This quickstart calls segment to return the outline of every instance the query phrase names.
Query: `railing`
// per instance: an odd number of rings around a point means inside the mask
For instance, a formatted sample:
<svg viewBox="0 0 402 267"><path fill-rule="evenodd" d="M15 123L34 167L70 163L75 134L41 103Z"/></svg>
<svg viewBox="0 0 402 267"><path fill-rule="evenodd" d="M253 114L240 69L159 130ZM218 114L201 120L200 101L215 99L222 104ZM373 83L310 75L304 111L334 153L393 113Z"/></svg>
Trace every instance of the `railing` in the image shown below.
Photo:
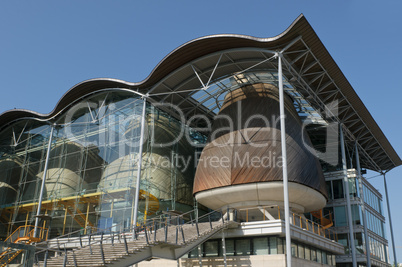
<svg viewBox="0 0 402 267"><path fill-rule="evenodd" d="M72 254L73 263L77 265L75 252L66 248L66 239L74 237L77 242L79 242L81 248L87 249L85 252L90 254L99 253L104 264L108 251L103 249L106 244L113 247L115 243L123 243L125 252L128 256L129 252L129 248L128 242L138 240L144 247L148 245L160 242L171 244L182 245L195 239L207 232L211 231L216 225L225 225L225 220L222 211L213 211L201 216L195 216L195 209L179 215L172 215L166 214L146 220L136 227L127 228L115 226L93 233L88 234L85 236L81 236L78 231L44 242L38 243L36 248L43 249L36 253L35 259L43 261L46 264L48 257L49 251L60 254L64 252L64 265L66 265L68 253ZM52 242L57 244L57 248L51 248L47 246ZM60 241L64 243L64 250L59 246ZM119 231L110 231L113 229L119 229ZM131 251L133 246L130 246Z"/></svg>
<svg viewBox="0 0 402 267"><path fill-rule="evenodd" d="M276 220L285 220L284 211L278 206L263 206L256 208L238 209L238 216L239 220L246 222L257 221L265 221L272 220L272 217ZM325 229L322 225L307 219L302 215L294 213L290 213L290 223L296 226L329 239L336 241L338 241L337 233L329 229ZM270 219L269 216L272 216Z"/></svg>
<svg viewBox="0 0 402 267"><path fill-rule="evenodd" d="M24 225L26 226L21 226L16 229L4 242L11 243L17 243L20 241L25 241L25 244L29 244L33 242L37 242L42 240L46 240L48 235L48 229L41 227L37 227L30 225ZM0 266L5 266L11 262L20 254L24 251L27 252L26 248L15 248L10 245L5 247L3 251L0 251ZM35 234L35 230L37 230L36 237Z"/></svg>
<svg viewBox="0 0 402 267"><path fill-rule="evenodd" d="M227 219L225 219L222 211L218 210L216 211L212 211L204 215L197 217L191 213L195 211L190 211L186 213L178 215L165 217L166 218L154 218L144 223L140 229L142 233L144 233L147 243L151 241L154 242L161 242L177 244L184 244L194 238L198 238L203 233L212 230L218 222L224 224ZM164 235L162 236L158 233L158 229L162 229Z"/></svg>
<svg viewBox="0 0 402 267"><path fill-rule="evenodd" d="M47 240L48 236L48 229L46 228L40 227L36 227L31 225L28 225L24 226L20 226L4 241L7 242L15 243L18 239L26 237L29 238L37 238L37 240ZM39 233L37 237L34 236L35 228L39 230Z"/></svg>

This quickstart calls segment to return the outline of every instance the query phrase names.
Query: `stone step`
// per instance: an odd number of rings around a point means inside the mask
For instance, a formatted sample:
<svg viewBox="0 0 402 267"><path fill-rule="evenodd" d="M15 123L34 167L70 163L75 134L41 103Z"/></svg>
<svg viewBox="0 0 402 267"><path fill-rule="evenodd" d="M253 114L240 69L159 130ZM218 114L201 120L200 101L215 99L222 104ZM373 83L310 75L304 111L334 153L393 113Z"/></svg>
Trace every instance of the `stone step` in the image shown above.
<svg viewBox="0 0 402 267"><path fill-rule="evenodd" d="M109 243L110 239L105 239L102 247L104 254L105 264L103 262L101 252L101 245L96 242L90 246L88 245L82 248L73 249L77 266L86 266L90 267L103 266L106 264L115 262L128 256L138 254L140 255L150 247L160 244L166 244L176 245L176 226L169 226L168 230L167 239L163 229L156 230L156 236L153 231L149 235L149 244L146 243L145 236L141 235L137 240L127 240L127 244L129 255L126 254L125 245L123 239L118 240L116 237L113 244ZM209 222L198 223L198 233L195 225L182 225L177 231L177 246L189 245L195 242L199 239L211 234L222 227L222 221L212 223L212 230ZM63 255L47 259L47 266L51 267L63 265L65 259ZM68 251L67 258L68 264L65 266L74 266L74 260L72 251ZM185 240L183 244L181 227L183 229ZM166 237L167 242L164 242Z"/></svg>

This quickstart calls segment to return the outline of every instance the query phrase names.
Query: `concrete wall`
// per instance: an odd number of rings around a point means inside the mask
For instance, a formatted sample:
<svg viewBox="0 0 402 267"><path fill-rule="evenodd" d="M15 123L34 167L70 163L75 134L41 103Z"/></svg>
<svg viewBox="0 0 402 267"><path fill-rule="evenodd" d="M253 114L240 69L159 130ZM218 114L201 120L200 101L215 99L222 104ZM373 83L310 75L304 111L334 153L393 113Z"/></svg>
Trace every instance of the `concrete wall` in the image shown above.
<svg viewBox="0 0 402 267"><path fill-rule="evenodd" d="M276 255L261 255L241 256L237 256L227 257L227 266L230 267L248 266L261 267L271 266L280 267L286 267L286 259L284 254L280 254ZM161 267L159 266L168 267L193 267L200 266L198 258L182 258L178 262L173 260L155 259L149 261L145 261L138 264L138 267ZM223 267L224 265L223 257L210 257L202 259L202 267ZM297 267L309 267L330 266L328 265L297 258L292 258L292 266Z"/></svg>

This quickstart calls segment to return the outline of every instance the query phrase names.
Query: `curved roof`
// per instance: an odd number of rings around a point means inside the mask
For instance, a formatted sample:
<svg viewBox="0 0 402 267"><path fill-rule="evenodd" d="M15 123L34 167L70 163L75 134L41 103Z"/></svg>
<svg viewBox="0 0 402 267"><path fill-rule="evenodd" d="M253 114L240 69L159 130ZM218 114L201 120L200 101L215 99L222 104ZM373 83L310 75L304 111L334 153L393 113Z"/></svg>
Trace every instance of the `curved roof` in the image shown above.
<svg viewBox="0 0 402 267"><path fill-rule="evenodd" d="M218 101L219 93L208 91L213 81L216 88L222 86L216 82L236 73L242 73L252 69L256 71L271 69L276 69L275 53L279 52L283 59L284 65L284 75L292 86L298 93L297 97L302 98L304 102L324 116L327 105L337 100L339 107L338 114L331 114L331 120L342 123L346 134L346 139L353 142L357 140L362 157L361 162L362 167L378 171L391 169L402 164L401 160L375 121L312 28L304 16L300 15L283 33L271 38L258 38L244 35L226 34L206 36L188 42L180 46L167 55L153 70L147 78L140 82L133 83L120 80L103 78L87 80L76 85L64 94L55 107L53 111L48 114L40 114L32 111L17 109L4 112L0 116L0 124L2 129L14 121L24 118L33 118L46 121L50 121L66 108L86 95L110 88L124 88L147 95L149 101L173 103L183 110L186 116L197 114L203 114L212 119L219 104L214 105L211 101ZM200 91L206 92L202 97L196 93Z"/></svg>

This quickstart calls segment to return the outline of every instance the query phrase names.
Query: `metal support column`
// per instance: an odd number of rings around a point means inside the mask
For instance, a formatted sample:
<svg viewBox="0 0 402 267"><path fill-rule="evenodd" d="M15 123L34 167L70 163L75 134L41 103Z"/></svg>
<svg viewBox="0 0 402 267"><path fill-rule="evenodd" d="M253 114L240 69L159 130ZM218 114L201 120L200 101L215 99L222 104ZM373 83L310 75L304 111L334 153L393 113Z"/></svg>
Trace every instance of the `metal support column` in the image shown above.
<svg viewBox="0 0 402 267"><path fill-rule="evenodd" d="M227 263L226 250L226 245L225 240L224 229L222 229L222 252L224 260L224 267L227 267Z"/></svg>
<svg viewBox="0 0 402 267"><path fill-rule="evenodd" d="M40 217L42 203L45 185L46 177L47 175L48 165L50 153L53 137L54 125L52 125L51 128L48 144L45 162L44 170L42 178L41 188L40 192L38 205L36 218L35 221L34 237L38 236L37 235L37 229L39 222L39 215Z"/></svg>
<svg viewBox="0 0 402 267"><path fill-rule="evenodd" d="M357 142L355 144L356 164L357 171L357 175L359 186L360 202L362 215L363 219L363 223L365 239L366 257L366 261L367 267L371 267L370 251L369 240L367 230L367 218L365 208L364 198L363 187L361 170L360 161Z"/></svg>
<svg viewBox="0 0 402 267"><path fill-rule="evenodd" d="M286 257L287 267L291 267L291 245L290 226L289 215L290 217L289 203L288 180L287 164L286 141L285 117L284 102L283 74L282 73L282 61L281 54L278 53L278 71L279 93L280 115L281 146L283 165L282 163L283 176L283 186L284 198L285 220L286 247Z"/></svg>
<svg viewBox="0 0 402 267"><path fill-rule="evenodd" d="M202 267L202 252L201 245L199 245L198 248L198 256L199 266Z"/></svg>
<svg viewBox="0 0 402 267"><path fill-rule="evenodd" d="M344 181L345 194L347 205L348 222L349 230L349 244L351 248L352 259L353 267L357 267L356 254L356 250L354 240L353 224L351 206L350 200L349 185L349 181L347 173L347 166L346 159L345 144L342 126L342 124L339 124L340 130L340 143L342 156L342 160Z"/></svg>
<svg viewBox="0 0 402 267"><path fill-rule="evenodd" d="M146 99L144 96L143 101L143 107L141 119L141 130L139 144L138 160L137 167L137 179L136 183L135 200L134 212L133 227L133 235L135 235L134 227L135 228L137 224L137 218L139 197L140 187L141 173L142 159L143 147L144 135L145 127L146 107Z"/></svg>
<svg viewBox="0 0 402 267"><path fill-rule="evenodd" d="M389 202L387 186L385 173L381 173L383 174L384 182L385 195L386 195L387 206L389 221L391 237L392 245L393 249L394 261L394 265L397 266L398 266L397 259L396 249L395 246L393 230L392 223L390 206Z"/></svg>

